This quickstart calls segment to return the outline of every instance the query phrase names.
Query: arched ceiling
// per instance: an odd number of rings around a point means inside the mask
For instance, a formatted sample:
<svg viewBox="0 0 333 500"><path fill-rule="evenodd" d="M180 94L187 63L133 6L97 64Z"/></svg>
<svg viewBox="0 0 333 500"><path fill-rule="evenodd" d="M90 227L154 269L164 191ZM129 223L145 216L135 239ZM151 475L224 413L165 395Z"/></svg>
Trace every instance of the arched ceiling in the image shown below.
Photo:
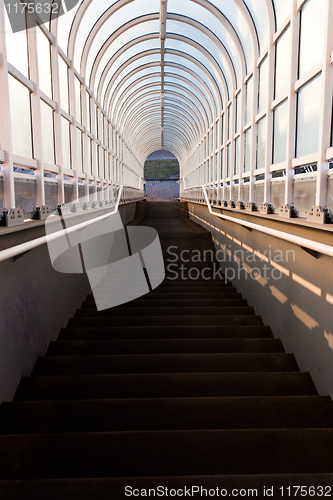
<svg viewBox="0 0 333 500"><path fill-rule="evenodd" d="M181 163L186 160L228 103L266 49L279 21L290 9L290 0L188 0L82 0L64 16L52 21L52 27L57 33L58 44L80 74L117 129L122 133L141 162L152 152L158 149L166 149L174 153Z"/></svg>

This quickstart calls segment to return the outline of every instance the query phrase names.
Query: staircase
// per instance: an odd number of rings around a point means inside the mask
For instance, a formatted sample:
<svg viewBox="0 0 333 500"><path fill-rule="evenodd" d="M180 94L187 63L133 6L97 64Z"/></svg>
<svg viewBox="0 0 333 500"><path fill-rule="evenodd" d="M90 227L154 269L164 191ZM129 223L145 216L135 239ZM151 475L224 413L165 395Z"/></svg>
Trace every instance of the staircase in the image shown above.
<svg viewBox="0 0 333 500"><path fill-rule="evenodd" d="M308 373L301 373L292 354L286 354L280 340L273 338L270 330L230 283L213 279L213 262L185 264L186 274L194 266L212 279L167 279L175 275L169 271L164 283L151 293L132 302L103 312L98 312L92 296L88 297L55 342L51 343L46 356L38 359L31 376L22 380L13 402L1 404L0 412L0 498L6 500L125 499L137 489L200 487L230 496L233 489L246 492L237 496L265 498L264 490L274 487L273 498L288 497L287 486L324 487L324 496L333 485L333 407L329 397L319 397ZM210 233L188 219L186 203L139 203L135 222L158 229L166 259L170 257L167 247L178 246L176 252L213 249ZM213 496L194 490L194 498ZM181 491L173 497L182 498ZM257 495L248 492L257 489Z"/></svg>

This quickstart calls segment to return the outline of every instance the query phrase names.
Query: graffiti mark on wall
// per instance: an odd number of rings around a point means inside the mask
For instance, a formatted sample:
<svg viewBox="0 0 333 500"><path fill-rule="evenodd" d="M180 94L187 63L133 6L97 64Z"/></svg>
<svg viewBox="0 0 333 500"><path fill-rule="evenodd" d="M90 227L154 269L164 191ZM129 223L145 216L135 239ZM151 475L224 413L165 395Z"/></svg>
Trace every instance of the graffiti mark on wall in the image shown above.
<svg viewBox="0 0 333 500"><path fill-rule="evenodd" d="M31 335L33 328L33 321L35 316L36 308L36 302L33 295L32 291L29 291L25 293L19 293L15 304L14 304L7 309L5 319L7 328L11 330L13 334L22 339L27 339Z"/></svg>

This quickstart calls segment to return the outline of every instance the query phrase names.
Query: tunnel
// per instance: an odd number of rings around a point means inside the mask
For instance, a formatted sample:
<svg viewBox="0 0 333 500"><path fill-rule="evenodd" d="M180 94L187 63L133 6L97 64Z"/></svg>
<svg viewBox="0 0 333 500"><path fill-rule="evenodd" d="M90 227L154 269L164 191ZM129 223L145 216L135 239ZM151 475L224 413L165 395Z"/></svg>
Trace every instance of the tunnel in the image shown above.
<svg viewBox="0 0 333 500"><path fill-rule="evenodd" d="M333 144L333 1L327 0L0 0L0 392L0 496L4 499L42 500L144 497L272 497L331 496L333 484Z"/></svg>

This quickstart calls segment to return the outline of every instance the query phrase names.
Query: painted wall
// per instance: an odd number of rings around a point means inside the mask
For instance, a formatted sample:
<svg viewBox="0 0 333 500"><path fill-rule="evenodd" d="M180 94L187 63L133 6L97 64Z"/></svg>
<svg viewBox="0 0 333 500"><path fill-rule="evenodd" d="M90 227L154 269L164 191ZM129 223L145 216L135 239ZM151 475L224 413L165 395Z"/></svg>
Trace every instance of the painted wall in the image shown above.
<svg viewBox="0 0 333 500"><path fill-rule="evenodd" d="M293 352L301 370L310 372L320 394L333 394L333 259L322 255L317 259L295 245L256 231L250 231L239 225L211 215L205 206L189 203L190 219L211 231L221 265L226 275L254 308L256 313L262 316L264 323L271 326L274 336L281 339L287 352Z"/></svg>
<svg viewBox="0 0 333 500"><path fill-rule="evenodd" d="M11 259L0 264L1 289L0 294L0 401L11 401L22 376L28 376L31 372L37 357L46 353L50 341L56 340L62 327L66 327L69 318L73 316L90 291L90 286L86 275L64 274L56 272L52 269L47 247L44 245L25 254L16 260ZM135 204L130 204L118 207L124 224L135 218Z"/></svg>

